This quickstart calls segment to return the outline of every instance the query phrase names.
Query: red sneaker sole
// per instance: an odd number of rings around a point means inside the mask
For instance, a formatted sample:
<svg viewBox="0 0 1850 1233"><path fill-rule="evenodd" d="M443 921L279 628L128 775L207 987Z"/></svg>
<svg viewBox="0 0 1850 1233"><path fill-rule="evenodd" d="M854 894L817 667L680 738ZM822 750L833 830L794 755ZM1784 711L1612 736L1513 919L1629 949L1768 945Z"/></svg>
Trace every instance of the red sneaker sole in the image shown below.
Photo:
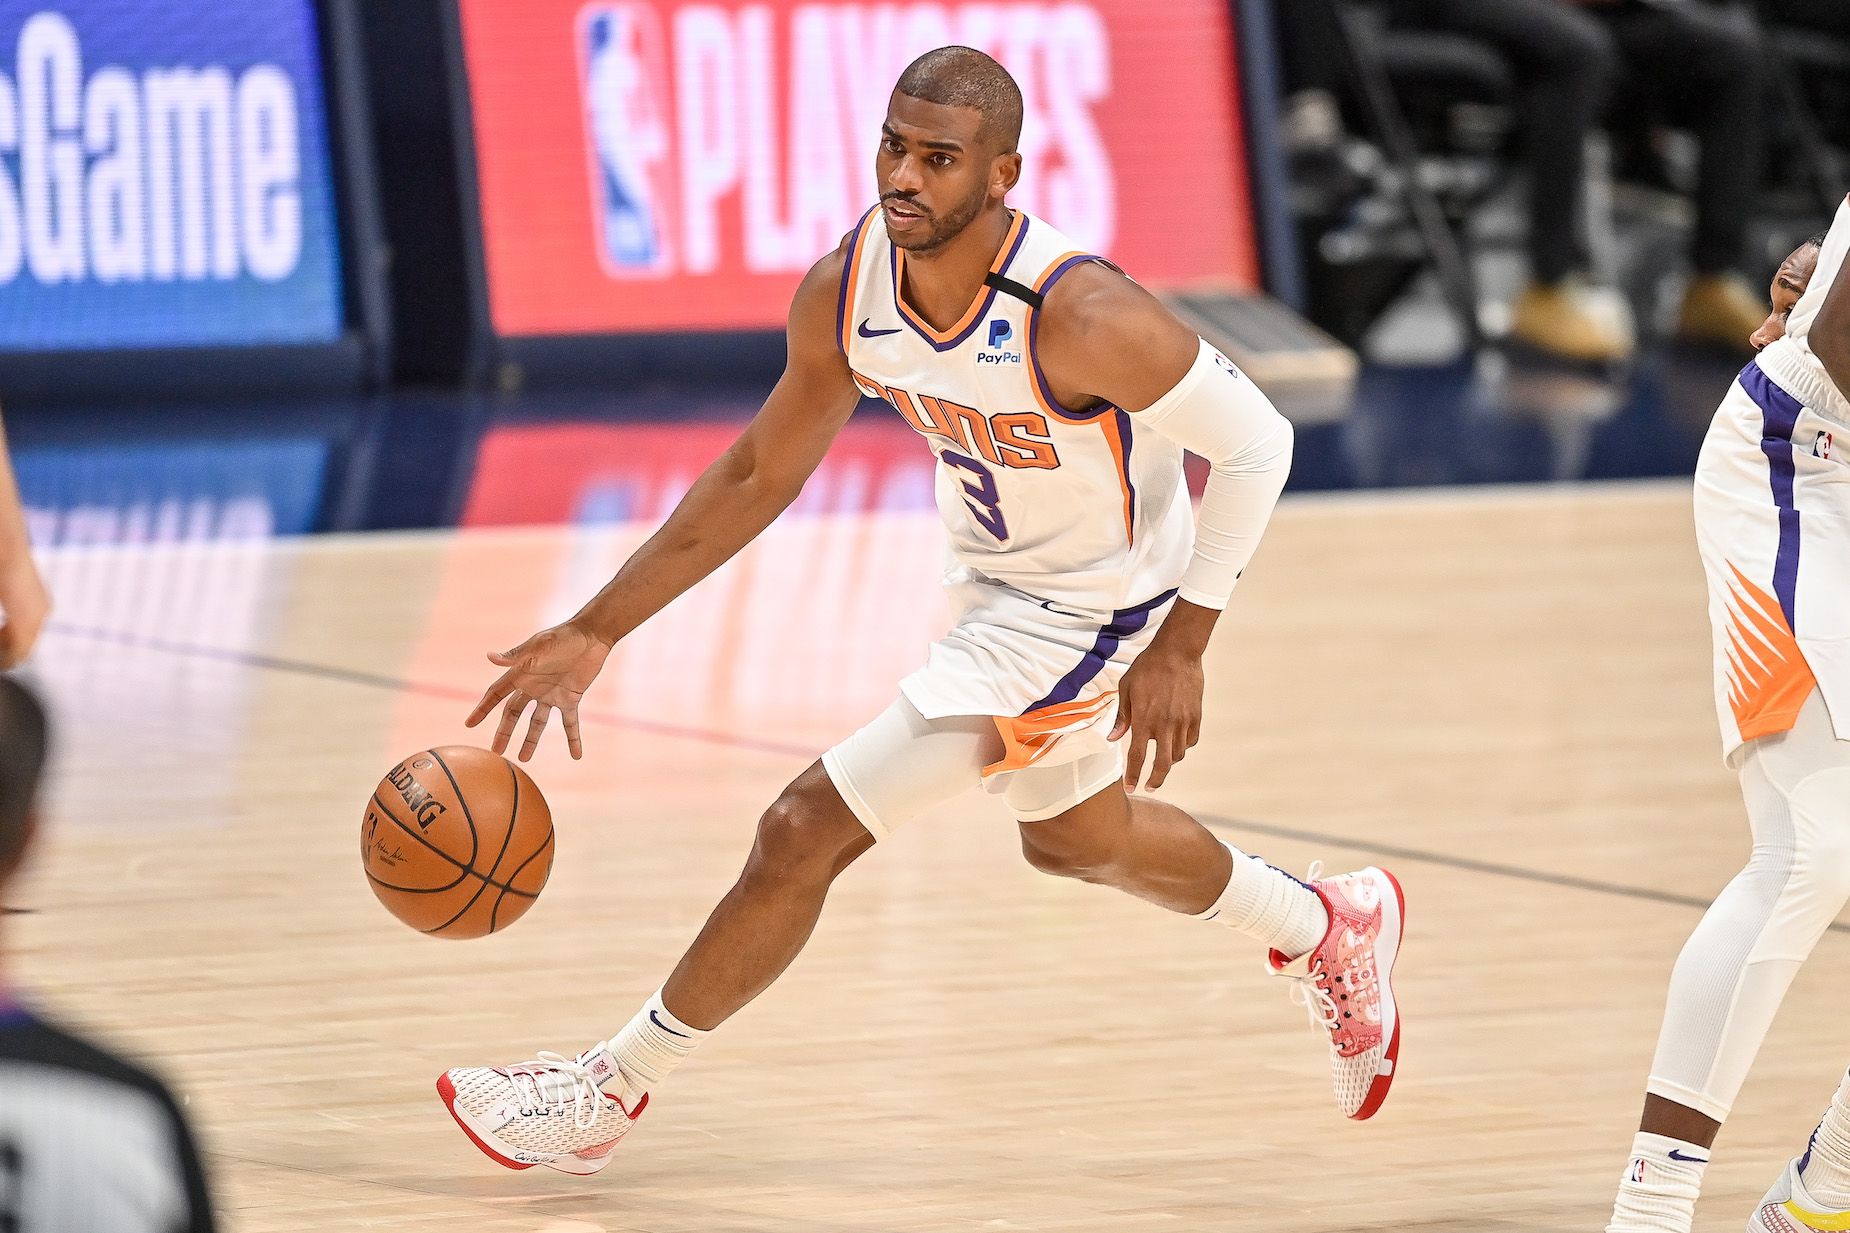
<svg viewBox="0 0 1850 1233"><path fill-rule="evenodd" d="M453 1084L446 1073L438 1077L436 1088L446 1108L458 1126L473 1144L493 1161L509 1169L522 1170L534 1167L533 1163L515 1161L497 1152L471 1128L457 1111L454 1104L455 1092Z"/></svg>
<svg viewBox="0 0 1850 1233"><path fill-rule="evenodd" d="M1398 1069L1397 1063L1401 1040L1401 1016L1397 998L1393 997L1391 980L1392 964L1381 978L1394 1007L1394 1028L1382 1058L1387 1072L1377 1074L1363 1103L1349 1118L1359 1121L1371 1118L1384 1103ZM1398 961L1400 950L1404 944L1406 911L1404 893L1398 881L1390 871L1382 869L1382 873L1392 885L1397 902L1401 935L1396 944L1394 962Z"/></svg>

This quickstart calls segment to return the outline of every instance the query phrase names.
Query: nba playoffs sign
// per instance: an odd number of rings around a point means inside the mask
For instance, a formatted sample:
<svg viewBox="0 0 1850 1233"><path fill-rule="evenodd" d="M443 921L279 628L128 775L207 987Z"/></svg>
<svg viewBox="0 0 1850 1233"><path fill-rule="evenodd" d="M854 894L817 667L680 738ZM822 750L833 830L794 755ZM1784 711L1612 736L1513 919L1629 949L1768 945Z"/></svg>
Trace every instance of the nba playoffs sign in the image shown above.
<svg viewBox="0 0 1850 1233"><path fill-rule="evenodd" d="M329 341L342 327L337 245L313 0L74 0L53 4L0 0L0 350L124 348Z"/></svg>
<svg viewBox="0 0 1850 1233"><path fill-rule="evenodd" d="M1048 3L673 3L666 0L459 0L472 104L492 321L501 336L780 327L797 280L877 199L873 165L888 97L898 74L917 53L952 42L994 54L1024 87L1023 182L1009 199L1148 282L1255 286L1257 273L1226 0L1070 0Z"/></svg>

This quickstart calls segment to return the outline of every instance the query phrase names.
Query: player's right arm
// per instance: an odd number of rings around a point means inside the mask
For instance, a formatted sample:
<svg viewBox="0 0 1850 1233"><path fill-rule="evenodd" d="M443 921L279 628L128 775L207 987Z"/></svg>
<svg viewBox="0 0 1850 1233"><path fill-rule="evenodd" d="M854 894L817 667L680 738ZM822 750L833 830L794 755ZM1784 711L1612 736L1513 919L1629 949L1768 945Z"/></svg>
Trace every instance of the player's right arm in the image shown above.
<svg viewBox="0 0 1850 1233"><path fill-rule="evenodd" d="M740 551L795 500L861 397L836 338L836 308L846 251L845 245L810 269L793 299L787 330L788 358L783 376L745 431L696 481L661 528L628 559L613 579L569 621L537 633L507 653L490 653L490 661L505 669L465 721L473 728L498 705L503 712L492 748L503 753L527 705L535 707L519 757L531 758L552 709L559 709L572 757L582 757L577 705L615 643Z"/></svg>

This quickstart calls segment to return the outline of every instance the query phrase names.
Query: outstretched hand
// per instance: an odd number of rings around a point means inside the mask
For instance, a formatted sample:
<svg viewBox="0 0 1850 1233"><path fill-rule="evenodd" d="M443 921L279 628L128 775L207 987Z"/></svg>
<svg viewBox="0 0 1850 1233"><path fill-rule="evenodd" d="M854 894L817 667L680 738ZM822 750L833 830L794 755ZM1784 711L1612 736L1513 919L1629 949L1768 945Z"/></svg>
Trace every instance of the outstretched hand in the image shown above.
<svg viewBox="0 0 1850 1233"><path fill-rule="evenodd" d="M1199 739L1205 681L1199 657L1186 654L1165 653L1154 645L1135 660L1119 682L1119 712L1109 739L1115 740L1130 732L1125 784L1126 790L1136 792L1151 742L1157 746L1147 785L1151 791L1163 785L1170 770Z"/></svg>
<svg viewBox="0 0 1850 1233"><path fill-rule="evenodd" d="M503 714L492 744L493 752L503 754L528 704L535 706L518 757L530 761L553 710L558 709L572 758L583 757L578 710L582 695L596 677L611 649L611 644L599 640L572 621L540 631L510 651L488 654L489 661L507 670L486 691L465 722L474 728L499 704Z"/></svg>

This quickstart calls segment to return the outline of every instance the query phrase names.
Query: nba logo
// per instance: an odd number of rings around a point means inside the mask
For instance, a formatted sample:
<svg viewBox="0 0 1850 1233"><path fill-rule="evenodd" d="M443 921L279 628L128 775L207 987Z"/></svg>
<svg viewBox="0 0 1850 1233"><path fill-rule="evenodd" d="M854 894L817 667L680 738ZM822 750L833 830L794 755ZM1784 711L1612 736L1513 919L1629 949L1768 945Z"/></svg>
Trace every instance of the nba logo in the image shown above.
<svg viewBox="0 0 1850 1233"><path fill-rule="evenodd" d="M581 8L577 20L581 75L592 181L593 211L600 259L607 273L616 278L661 277L673 271L673 254L666 228L673 202L671 126L665 41L659 16L651 5L630 0L617 3L594 3Z"/></svg>
<svg viewBox="0 0 1850 1233"><path fill-rule="evenodd" d="M1820 431L1816 434L1813 451L1814 456L1828 460L1831 456L1831 449L1833 442L1833 436L1830 432Z"/></svg>

